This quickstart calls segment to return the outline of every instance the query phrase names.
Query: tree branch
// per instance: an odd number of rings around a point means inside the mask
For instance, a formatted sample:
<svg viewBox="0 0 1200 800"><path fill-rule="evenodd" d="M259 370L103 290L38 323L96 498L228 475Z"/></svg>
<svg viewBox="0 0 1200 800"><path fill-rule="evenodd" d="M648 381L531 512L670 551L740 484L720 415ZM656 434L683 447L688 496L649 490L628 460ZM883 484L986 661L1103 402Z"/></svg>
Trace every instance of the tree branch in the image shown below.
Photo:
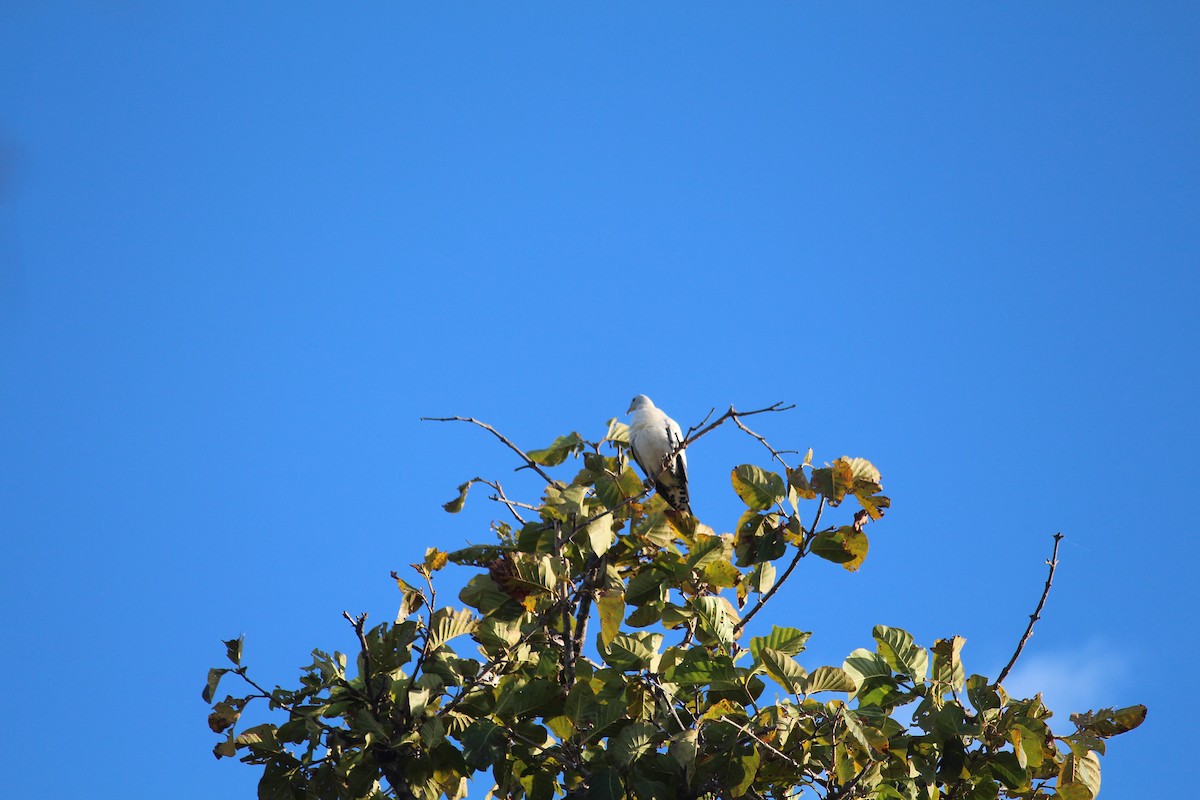
<svg viewBox="0 0 1200 800"><path fill-rule="evenodd" d="M787 579L797 566L799 562L807 553L807 548L813 537L821 518L825 504L825 497L822 495L812 524L804 540L793 559L781 577L773 584L769 590L762 595L751 610L734 628L734 636L738 635L745 626L771 598Z"/></svg>
<svg viewBox="0 0 1200 800"><path fill-rule="evenodd" d="M1041 614L1050 591L1053 579L1058 562L1057 555L1060 542L1065 536L1059 532L1053 535L1054 545L1050 560L1046 562L1049 567L1048 574L1042 594L1034 611L1030 616L1030 621L1012 656L995 681L995 685L1001 684L1013 668L1032 634L1035 623L1041 618Z"/></svg>
<svg viewBox="0 0 1200 800"><path fill-rule="evenodd" d="M781 412L795 408L795 404L785 406L781 401L764 408L751 411L739 412L731 405L727 411L713 422L705 427L703 420L700 425L689 428L684 438L682 449L718 427L728 420L770 412ZM711 416L711 411L705 420Z"/></svg>
<svg viewBox="0 0 1200 800"><path fill-rule="evenodd" d="M574 641L574 653L578 654L582 652L585 643L586 631L596 588L597 579L604 570L604 557L593 554L585 565L579 590L577 594L577 611L575 620ZM572 680L574 676L574 665L572 665Z"/></svg>
<svg viewBox="0 0 1200 800"><path fill-rule="evenodd" d="M362 671L367 699L373 711L378 715L379 711L377 699L372 688L371 662L368 645L365 636L364 630L367 614L363 613L356 618L351 616L348 611L343 611L343 617L352 625L360 644L363 661Z"/></svg>
<svg viewBox="0 0 1200 800"><path fill-rule="evenodd" d="M518 506L532 510L537 510L537 507L524 503L509 500L505 494L499 482L487 481L479 477L478 481L492 488L496 491L497 495L491 495L489 499L500 502L507 506L510 512L521 525L526 525L526 520L517 512L516 507Z"/></svg>
<svg viewBox="0 0 1200 800"><path fill-rule="evenodd" d="M532 469L551 485L556 483L544 470L523 451L511 441L492 426L477 419L458 416L450 417L420 417L421 421L457 421L470 423L478 426L490 432L520 457L525 462L526 466Z"/></svg>
<svg viewBox="0 0 1200 800"><path fill-rule="evenodd" d="M786 470L790 469L789 465L784 461L781 455L785 453L797 453L798 451L791 450L785 451L777 451L760 435L750 429L746 426L736 417L732 419L738 427L749 435L756 439L770 451L774 460L778 461Z"/></svg>

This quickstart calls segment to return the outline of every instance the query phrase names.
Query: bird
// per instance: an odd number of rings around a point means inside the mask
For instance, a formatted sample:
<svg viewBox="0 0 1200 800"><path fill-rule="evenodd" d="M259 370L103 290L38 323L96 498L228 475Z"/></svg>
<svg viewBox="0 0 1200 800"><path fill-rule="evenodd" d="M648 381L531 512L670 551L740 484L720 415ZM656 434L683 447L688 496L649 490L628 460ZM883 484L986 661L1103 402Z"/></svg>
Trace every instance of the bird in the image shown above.
<svg viewBox="0 0 1200 800"><path fill-rule="evenodd" d="M655 406L647 395L637 395L632 400L627 413L631 414L630 435L630 447L633 457L649 481L653 483L659 495L674 509L690 516L686 454L679 446L684 442L680 425Z"/></svg>

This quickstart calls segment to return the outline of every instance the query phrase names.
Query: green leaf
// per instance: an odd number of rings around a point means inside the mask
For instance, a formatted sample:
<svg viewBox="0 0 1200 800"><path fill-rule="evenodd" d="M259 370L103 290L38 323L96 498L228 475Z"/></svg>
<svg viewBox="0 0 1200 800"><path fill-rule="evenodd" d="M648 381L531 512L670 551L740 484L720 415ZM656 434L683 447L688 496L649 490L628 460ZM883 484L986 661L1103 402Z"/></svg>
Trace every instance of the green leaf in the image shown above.
<svg viewBox="0 0 1200 800"><path fill-rule="evenodd" d="M580 485L572 485L562 489L557 486L547 486L545 493L543 506L540 510L542 514L564 522L569 521L573 518L587 515L587 487Z"/></svg>
<svg viewBox="0 0 1200 800"><path fill-rule="evenodd" d="M563 715L567 717L576 728L580 727L580 723L594 715L597 703L594 691L588 683L578 682L571 689L564 704Z"/></svg>
<svg viewBox="0 0 1200 800"><path fill-rule="evenodd" d="M1051 743L1047 742L1049 731L1038 731L1026 725L1014 724L1008 732L1008 737L1012 744L1014 752L1022 768L1027 766L1036 769L1040 767L1046 759L1053 757L1056 751Z"/></svg>
<svg viewBox="0 0 1200 800"><path fill-rule="evenodd" d="M697 755L698 729L690 727L673 736L668 747L668 755L675 760L684 771L689 782L694 771Z"/></svg>
<svg viewBox="0 0 1200 800"><path fill-rule="evenodd" d="M511 602L511 598L504 594L493 580L486 575L475 575L459 593L459 599L466 605L476 609L485 617L498 611L503 607Z"/></svg>
<svg viewBox="0 0 1200 800"><path fill-rule="evenodd" d="M598 703L593 708L594 713L587 719L591 726L584 738L585 741L597 741L603 738L614 723L624 718L626 710L626 702L613 700L612 702Z"/></svg>
<svg viewBox="0 0 1200 800"><path fill-rule="evenodd" d="M620 774L614 769L606 768L598 770L592 774L588 782L587 793L588 800L624 800L624 786Z"/></svg>
<svg viewBox="0 0 1200 800"><path fill-rule="evenodd" d="M240 636L234 639L223 641L227 649L227 658L236 666L240 666L244 639L244 636Z"/></svg>
<svg viewBox="0 0 1200 800"><path fill-rule="evenodd" d="M848 462L844 459L839 459L829 466L813 469L809 483L815 491L825 496L830 505L837 507L854 485L854 474Z"/></svg>
<svg viewBox="0 0 1200 800"><path fill-rule="evenodd" d="M989 758L988 765L994 776L1010 790L1020 790L1029 784L1029 775L1016 754L1009 752L997 752Z"/></svg>
<svg viewBox="0 0 1200 800"><path fill-rule="evenodd" d="M837 710L846 728L846 732L855 743L866 752L870 752L874 749L861 722L861 718L849 708L842 706Z"/></svg>
<svg viewBox="0 0 1200 800"><path fill-rule="evenodd" d="M584 443L578 433L573 432L569 435L557 437L548 448L527 451L526 455L533 461L542 466L556 466L564 462L573 451L581 450Z"/></svg>
<svg viewBox="0 0 1200 800"><path fill-rule="evenodd" d="M575 734L576 728L571 718L565 715L556 715L545 719L545 721L552 733L561 740L567 739Z"/></svg>
<svg viewBox="0 0 1200 800"><path fill-rule="evenodd" d="M882 518L886 510L890 508L891 502L889 497L881 494L856 493L856 497L862 507L867 513L872 520L877 520Z"/></svg>
<svg viewBox="0 0 1200 800"><path fill-rule="evenodd" d="M276 744L276 726L267 722L245 730L235 738L236 744L248 746L252 748L267 749Z"/></svg>
<svg viewBox="0 0 1200 800"><path fill-rule="evenodd" d="M956 691L961 689L965 680L965 671L961 661L960 652L966 640L962 637L956 635L949 639L938 639L933 648L933 680L945 685Z"/></svg>
<svg viewBox="0 0 1200 800"><path fill-rule="evenodd" d="M734 490L749 509L757 511L770 508L783 499L785 488L784 478L775 473L765 471L753 465L741 465L732 469L731 476Z"/></svg>
<svg viewBox="0 0 1200 800"><path fill-rule="evenodd" d="M764 562L757 565L751 573L749 582L751 590L760 594L764 594L772 589L775 583L777 571L775 565L771 562Z"/></svg>
<svg viewBox="0 0 1200 800"><path fill-rule="evenodd" d="M1140 704L1118 709L1106 708L1081 714L1071 714L1070 719L1082 731L1090 732L1101 738L1106 738L1130 731L1141 725L1147 714L1147 707Z"/></svg>
<svg viewBox="0 0 1200 800"><path fill-rule="evenodd" d="M853 693L857 690L857 685L851 675L841 668L826 666L821 666L812 672L802 686L802 691L806 694L811 694L819 692L830 691Z"/></svg>
<svg viewBox="0 0 1200 800"><path fill-rule="evenodd" d="M804 472L802 467L787 470L787 478L789 486L799 499L814 499L817 493L810 483Z"/></svg>
<svg viewBox="0 0 1200 800"><path fill-rule="evenodd" d="M618 590L608 589L602 592L596 602L601 623L601 645L603 649L607 649L619 631L624 617L625 610L624 593Z"/></svg>
<svg viewBox="0 0 1200 800"><path fill-rule="evenodd" d="M773 626L770 634L765 637L752 637L749 645L752 655L757 659L760 651L764 648L769 648L791 656L797 655L805 649L806 643L812 634L795 628L787 627Z"/></svg>
<svg viewBox="0 0 1200 800"><path fill-rule="evenodd" d="M714 657L705 652L702 648L694 648L688 651L680 663L667 670L663 677L664 681L682 686L699 686L731 683L736 680L736 674L732 660L729 656L722 655Z"/></svg>
<svg viewBox="0 0 1200 800"><path fill-rule="evenodd" d="M868 550L868 540L866 535L851 526L844 526L835 530L819 533L812 541L811 552L820 557L841 565L849 571L856 571L865 560Z"/></svg>
<svg viewBox="0 0 1200 800"><path fill-rule="evenodd" d="M638 758L656 749L656 737L657 729L651 723L638 721L627 725L615 736L609 740L609 750L616 762L623 767L627 767Z"/></svg>
<svg viewBox="0 0 1200 800"><path fill-rule="evenodd" d="M202 692L202 698L207 703L212 703L215 692L222 676L231 670L224 668L213 668L209 670L206 685Z"/></svg>
<svg viewBox="0 0 1200 800"><path fill-rule="evenodd" d="M429 653L453 638L474 632L478 624L478 620L467 610L456 611L447 607L443 607L434 612L429 622L429 642L426 647Z"/></svg>
<svg viewBox="0 0 1200 800"><path fill-rule="evenodd" d="M613 529L614 520L611 514L605 513L588 524L585 530L586 542L591 552L598 556L604 555L614 542L615 536Z"/></svg>
<svg viewBox="0 0 1200 800"><path fill-rule="evenodd" d="M878 625L873 630L873 636L877 643L878 652L896 673L912 677L918 683L925 682L928 666L928 653L925 649L915 645L912 635L901 629Z"/></svg>
<svg viewBox="0 0 1200 800"><path fill-rule="evenodd" d="M778 683L788 692L792 694L798 694L804 684L806 673L793 657L768 647L764 647L759 652L757 656L769 676Z"/></svg>
<svg viewBox="0 0 1200 800"><path fill-rule="evenodd" d="M667 576L660 570L651 567L642 569L628 583L625 593L627 602L635 606L639 606L650 600L660 600L665 601L667 597L667 588L663 585Z"/></svg>
<svg viewBox="0 0 1200 800"><path fill-rule="evenodd" d="M614 417L608 420L607 424L608 426L604 441L628 445L629 441L629 426Z"/></svg>
<svg viewBox="0 0 1200 800"><path fill-rule="evenodd" d="M448 560L453 563L466 566L486 567L491 563L514 551L514 547L499 545L474 545L447 553ZM400 589L404 589L406 585L402 585Z"/></svg>
<svg viewBox="0 0 1200 800"><path fill-rule="evenodd" d="M973 674L966 680L967 696L976 711L986 716L988 712L1002 708L1004 704L997 691L983 675Z"/></svg>
<svg viewBox="0 0 1200 800"><path fill-rule="evenodd" d="M657 651L664 634L641 632L633 634L617 634L606 649L602 651L603 660L612 667L623 670L638 670L646 668Z"/></svg>
<svg viewBox="0 0 1200 800"><path fill-rule="evenodd" d="M735 798L744 796L752 785L757 774L760 762L760 757L756 748L751 748L748 752L738 755L730 765L729 775L727 780L730 785L730 796Z"/></svg>
<svg viewBox="0 0 1200 800"><path fill-rule="evenodd" d="M457 513L461 511L464 506L466 497L469 489L475 481L475 478L457 486L458 495L453 499L443 504L443 509L449 513Z"/></svg>
<svg viewBox="0 0 1200 800"><path fill-rule="evenodd" d="M715 588L730 588L736 586L740 581L742 574L731 562L722 560L714 560L705 566L703 572L705 581Z"/></svg>
<svg viewBox="0 0 1200 800"><path fill-rule="evenodd" d="M459 737L463 745L463 756L469 765L478 770L486 769L504 754L507 744L503 728L486 719L476 719Z"/></svg>
<svg viewBox="0 0 1200 800"><path fill-rule="evenodd" d="M723 651L727 652L731 649L734 639L734 626L737 620L729 601L719 596L708 595L694 598L690 601L690 605L695 609L700 620L702 629L717 640Z"/></svg>
<svg viewBox="0 0 1200 800"><path fill-rule="evenodd" d="M1093 800L1100 791L1100 766L1098 757L1093 752L1089 752L1083 757L1070 753L1066 756L1059 771L1057 791L1059 795L1070 800Z"/></svg>
<svg viewBox="0 0 1200 800"><path fill-rule="evenodd" d="M507 714L523 719L533 716L543 717L561 707L563 690L557 682L539 678L530 681L519 689L512 698L512 702L503 710ZM496 713L501 713L499 707Z"/></svg>
<svg viewBox="0 0 1200 800"><path fill-rule="evenodd" d="M887 662L879 655L863 648L859 648L852 652L843 663L843 668L860 687L866 679L878 677L891 677L893 673Z"/></svg>
<svg viewBox="0 0 1200 800"><path fill-rule="evenodd" d="M741 705L728 698L723 698L709 706L708 708L700 718L699 722L704 722L722 719L731 716L738 717L738 721L747 721L747 710Z"/></svg>
<svg viewBox="0 0 1200 800"><path fill-rule="evenodd" d="M615 478L607 472L602 472L596 475L595 482L595 487L597 495L606 508L613 509L619 506L631 497L635 497L643 492L643 484L636 472L631 468L627 467Z"/></svg>

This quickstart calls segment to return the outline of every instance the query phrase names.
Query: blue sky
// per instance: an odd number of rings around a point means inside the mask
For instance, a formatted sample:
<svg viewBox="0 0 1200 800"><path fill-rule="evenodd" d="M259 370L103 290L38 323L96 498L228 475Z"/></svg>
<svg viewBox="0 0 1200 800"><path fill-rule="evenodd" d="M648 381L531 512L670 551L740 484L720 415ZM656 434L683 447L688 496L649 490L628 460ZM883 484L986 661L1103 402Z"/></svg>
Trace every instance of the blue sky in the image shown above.
<svg viewBox="0 0 1200 800"><path fill-rule="evenodd" d="M968 669L995 675L1011 653L1043 584L1053 532L1066 533L1056 585L1013 684L1044 690L1061 717L1086 707L1147 702L1148 723L1113 744L1104 762L1104 797L1166 796L1175 787L1160 766L1191 757L1179 735L1194 719L1175 699L1182 665L1194 662L1197 352L1200 249L1200 10L1186 3L839 4L269 4L15 1L0 10L0 575L11 718L0 739L20 761L0 776L3 797L41 797L47 785L85 787L92 798L253 796L254 770L213 758L199 688L230 636L245 633L247 659L262 682L290 681L312 647L353 648L343 608L387 620L398 603L389 575L429 547L483 540L497 510L476 495L459 517L440 511L458 483L476 474L499 479L516 494L538 491L501 447L478 429L418 422L419 415L473 414L531 449L573 429L593 438L642 391L687 426L714 408L798 404L753 426L778 446L868 457L881 469L894 512L871 529L871 555L859 574L808 562L778 596L774 618L812 630L811 663L837 663L880 623L908 628L923 642L960 633ZM766 455L753 440L721 430L689 450L696 514L721 531L737 521L729 468Z"/></svg>

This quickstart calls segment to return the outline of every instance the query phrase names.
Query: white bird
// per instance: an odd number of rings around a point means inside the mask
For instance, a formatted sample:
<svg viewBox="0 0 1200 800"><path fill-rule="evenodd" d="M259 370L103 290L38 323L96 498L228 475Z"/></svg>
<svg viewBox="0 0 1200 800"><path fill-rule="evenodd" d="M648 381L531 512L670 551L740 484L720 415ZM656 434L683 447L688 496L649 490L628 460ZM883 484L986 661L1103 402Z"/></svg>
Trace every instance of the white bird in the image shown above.
<svg viewBox="0 0 1200 800"><path fill-rule="evenodd" d="M633 457L664 500L674 509L690 515L686 455L684 451L678 449L684 440L680 426L662 411L645 395L637 395L633 399L627 412L632 414L630 428L630 446Z"/></svg>

